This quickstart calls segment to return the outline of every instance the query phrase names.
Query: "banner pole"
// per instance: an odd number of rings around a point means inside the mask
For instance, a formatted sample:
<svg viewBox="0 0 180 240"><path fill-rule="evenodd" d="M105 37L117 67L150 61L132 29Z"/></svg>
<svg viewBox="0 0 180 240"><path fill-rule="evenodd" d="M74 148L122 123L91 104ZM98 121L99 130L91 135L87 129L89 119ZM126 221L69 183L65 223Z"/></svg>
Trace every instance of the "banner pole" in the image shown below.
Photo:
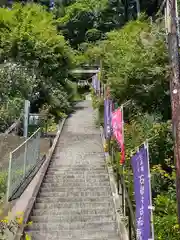
<svg viewBox="0 0 180 240"><path fill-rule="evenodd" d="M149 177L148 175L149 183L149 188L150 200L150 204L149 208L151 213L151 239L148 240L154 240L154 226L153 215L153 211L154 209L152 203L152 195L151 180L150 168L149 157L149 144L147 139L145 143L144 144L144 145L147 150L147 154L148 166L148 173Z"/></svg>
<svg viewBox="0 0 180 240"><path fill-rule="evenodd" d="M122 133L123 145L124 143L124 107L125 106L121 105L122 119ZM125 217L126 213L126 201L125 203L126 197L125 195L126 193L124 186L122 190L123 192L123 204L124 202L123 206L124 210L123 208L124 215ZM122 172L124 177L124 162L122 166Z"/></svg>

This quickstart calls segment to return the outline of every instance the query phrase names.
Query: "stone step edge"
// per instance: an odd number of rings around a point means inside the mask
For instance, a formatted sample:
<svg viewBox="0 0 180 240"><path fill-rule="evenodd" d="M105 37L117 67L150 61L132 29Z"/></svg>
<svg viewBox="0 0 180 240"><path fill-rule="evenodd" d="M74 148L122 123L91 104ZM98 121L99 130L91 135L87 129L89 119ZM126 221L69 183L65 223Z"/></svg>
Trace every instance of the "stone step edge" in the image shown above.
<svg viewBox="0 0 180 240"><path fill-rule="evenodd" d="M106 209L107 210L109 210L103 207L101 208L96 209L98 208L90 208L92 209L86 208L81 209L83 208L75 208L77 209L71 208L73 209L65 208L60 209L58 208L52 208L54 209L53 210L62 211L71 211L69 210L76 211L89 211L87 210L91 211L90 210L94 211L97 210L97 211ZM33 211L39 211L42 209L38 209L34 208ZM112 212L115 212L113 210L115 209L113 209ZM52 209L48 209L51 211Z"/></svg>
<svg viewBox="0 0 180 240"><path fill-rule="evenodd" d="M97 189L101 190L103 188L100 186L94 186L90 187L92 186L84 187L82 186L77 189L77 187L72 187L68 188L69 191L70 190L76 190L76 192L80 192L79 191L80 188L85 189L86 192L88 190L89 192L92 188L93 190ZM60 189L67 190L68 189L66 187L57 187L55 188ZM49 192L49 188L47 187L45 187L42 185L41 189L47 189ZM103 187L105 188L108 190L110 189L107 189L107 187ZM103 190L104 192L104 189Z"/></svg>
<svg viewBox="0 0 180 240"><path fill-rule="evenodd" d="M111 214L97 214L99 215L95 214L85 214L81 215L77 214L71 215L72 214L63 215L65 214L60 215L62 214L53 216L51 217L59 217L63 216L74 217L114 217L114 216L113 214L109 215ZM47 217L52 216L47 214L39 215L33 215L32 213L31 217Z"/></svg>

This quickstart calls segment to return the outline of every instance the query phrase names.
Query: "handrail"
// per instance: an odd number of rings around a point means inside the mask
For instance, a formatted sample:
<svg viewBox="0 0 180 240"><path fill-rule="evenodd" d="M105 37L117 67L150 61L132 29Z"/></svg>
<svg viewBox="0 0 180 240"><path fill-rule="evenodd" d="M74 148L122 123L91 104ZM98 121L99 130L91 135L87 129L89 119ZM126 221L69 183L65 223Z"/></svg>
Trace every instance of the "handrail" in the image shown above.
<svg viewBox="0 0 180 240"><path fill-rule="evenodd" d="M125 190L124 194L125 192L125 198L127 202L129 209L130 217L133 224L130 226L133 228L134 236L136 236L136 228L135 215L133 211L133 209L131 201L129 197L129 196L126 185L124 179L124 178L121 174L119 175L120 179L121 187L122 185L124 190Z"/></svg>
<svg viewBox="0 0 180 240"><path fill-rule="evenodd" d="M119 170L117 166L116 168L117 172L117 181L118 193L121 195L122 199L122 205L123 211L125 207L124 215L128 217L129 236L129 240L136 240L136 228L135 215L133 209L132 203L130 199L126 184L124 179L123 172L122 174L117 170ZM109 152L111 148L112 149L112 153L114 154L115 151L115 147L110 145ZM119 191L121 188L121 193L119 193ZM114 155L113 156L112 154L112 156L114 160Z"/></svg>
<svg viewBox="0 0 180 240"><path fill-rule="evenodd" d="M6 130L4 134L9 134L12 130L16 128L20 122L20 119L22 118L20 118L15 122Z"/></svg>
<svg viewBox="0 0 180 240"><path fill-rule="evenodd" d="M33 134L15 149L11 152L10 153L9 166L8 171L7 192L7 202L11 199L13 195L17 192L21 185L28 175L37 164L39 162L40 154L40 136L41 128L38 128Z"/></svg>
<svg viewBox="0 0 180 240"><path fill-rule="evenodd" d="M34 133L21 144L16 148L12 151L11 150L11 154L12 154L22 147L23 146L31 139L36 135L36 133L40 131L41 129L42 128L38 128Z"/></svg>

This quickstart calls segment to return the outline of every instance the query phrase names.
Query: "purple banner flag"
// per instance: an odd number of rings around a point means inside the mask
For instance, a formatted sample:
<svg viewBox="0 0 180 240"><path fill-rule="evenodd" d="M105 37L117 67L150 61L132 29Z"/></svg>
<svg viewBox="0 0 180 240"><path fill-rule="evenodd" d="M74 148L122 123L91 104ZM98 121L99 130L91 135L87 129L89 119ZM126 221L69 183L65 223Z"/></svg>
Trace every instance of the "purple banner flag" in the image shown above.
<svg viewBox="0 0 180 240"><path fill-rule="evenodd" d="M96 93L97 89L97 79L95 74L93 77L92 75L92 86Z"/></svg>
<svg viewBox="0 0 180 240"><path fill-rule="evenodd" d="M54 6L55 5L54 0L50 0L50 10L53 10Z"/></svg>
<svg viewBox="0 0 180 240"><path fill-rule="evenodd" d="M104 102L104 131L105 137L106 139L111 137L112 129L111 125L112 109L112 100L108 99L105 99Z"/></svg>
<svg viewBox="0 0 180 240"><path fill-rule="evenodd" d="M98 82L97 73L95 76L95 90L97 94L98 88Z"/></svg>
<svg viewBox="0 0 180 240"><path fill-rule="evenodd" d="M94 75L93 77L92 75L92 87L94 90L95 86Z"/></svg>
<svg viewBox="0 0 180 240"><path fill-rule="evenodd" d="M8 5L9 9L11 9L13 4L13 0L8 0Z"/></svg>
<svg viewBox="0 0 180 240"><path fill-rule="evenodd" d="M96 73L93 77L92 75L92 86L94 89L97 94L99 92L100 94L100 81L98 80L98 76Z"/></svg>
<svg viewBox="0 0 180 240"><path fill-rule="evenodd" d="M134 187L136 206L136 222L137 236L137 240L147 240L151 238L151 212L150 208L151 200L150 177L148 149L147 148L144 144L136 154L131 158L131 162L133 170L134 180Z"/></svg>
<svg viewBox="0 0 180 240"><path fill-rule="evenodd" d="M100 81L97 77L97 91L100 92Z"/></svg>

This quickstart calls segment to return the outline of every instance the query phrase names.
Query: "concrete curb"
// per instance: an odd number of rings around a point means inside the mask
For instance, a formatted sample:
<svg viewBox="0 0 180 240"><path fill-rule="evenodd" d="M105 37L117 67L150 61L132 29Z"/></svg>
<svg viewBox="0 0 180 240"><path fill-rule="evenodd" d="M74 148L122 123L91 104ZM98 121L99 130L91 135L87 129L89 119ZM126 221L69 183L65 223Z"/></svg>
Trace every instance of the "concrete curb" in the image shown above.
<svg viewBox="0 0 180 240"><path fill-rule="evenodd" d="M38 193L45 175L47 171L49 164L60 136L63 129L64 124L66 120L66 117L61 123L55 138L52 146L49 150L46 156L46 158L44 162L35 176L30 183L21 196L16 202L11 211L11 218L14 220L18 212L20 212L24 213L24 224L26 224L28 220L28 218L31 212L35 202ZM24 226L20 227L22 228L15 229L17 230L15 234L10 236L9 236L8 240L20 240L23 232Z"/></svg>
<svg viewBox="0 0 180 240"><path fill-rule="evenodd" d="M109 155L107 152L105 155L105 160L108 173L110 182L111 189L113 197L113 199L115 210L117 223L118 229L118 233L120 237L120 240L129 240L128 233L127 229L126 229L125 225L122 220L124 218L126 218L121 214L122 210L122 206L121 201L119 196L118 191L116 180L114 174L113 168L110 166L109 165ZM100 129L100 133L103 146L105 142L105 141L103 128L101 126Z"/></svg>

